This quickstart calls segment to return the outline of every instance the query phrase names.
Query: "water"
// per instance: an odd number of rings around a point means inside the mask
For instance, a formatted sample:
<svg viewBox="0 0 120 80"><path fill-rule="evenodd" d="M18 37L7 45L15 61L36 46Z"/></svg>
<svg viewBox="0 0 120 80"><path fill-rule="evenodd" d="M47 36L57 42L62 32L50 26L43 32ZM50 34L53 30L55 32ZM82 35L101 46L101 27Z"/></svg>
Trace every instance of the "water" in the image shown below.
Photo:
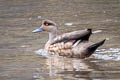
<svg viewBox="0 0 120 80"><path fill-rule="evenodd" d="M118 0L0 0L0 80L119 80L120 78L120 56L120 20L120 1ZM68 58L56 56L49 56L46 54L43 56L35 53L40 49L43 49L44 45L48 38L48 35L44 32L36 34L33 34L32 31L40 26L43 19L49 19L54 21L58 24L60 32L62 33L64 32L68 32L76 30L88 28L92 28L95 33L91 36L90 40L94 42L96 42L102 40L106 37L108 39L103 46L98 49L95 53L94 55L87 59L83 60L73 58Z"/></svg>

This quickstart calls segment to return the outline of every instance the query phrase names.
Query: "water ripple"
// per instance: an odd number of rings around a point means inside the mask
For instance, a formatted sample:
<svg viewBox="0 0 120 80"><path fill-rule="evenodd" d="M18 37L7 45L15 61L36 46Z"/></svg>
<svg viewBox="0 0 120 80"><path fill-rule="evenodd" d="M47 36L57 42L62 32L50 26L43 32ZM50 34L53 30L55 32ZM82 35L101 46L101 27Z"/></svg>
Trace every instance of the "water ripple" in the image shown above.
<svg viewBox="0 0 120 80"><path fill-rule="evenodd" d="M120 48L111 48L107 49L101 49L97 50L95 54L92 55L96 56L94 57L98 59L111 60L119 61L120 59Z"/></svg>
<svg viewBox="0 0 120 80"><path fill-rule="evenodd" d="M120 59L120 48L110 48L108 49L102 49L96 50L96 53L92 55L97 59L101 59L108 60L112 60L119 61ZM40 50L35 51L35 53L41 55L45 57L47 57L51 54L55 54L51 52L49 52L43 49L38 49ZM56 56L58 55L53 55Z"/></svg>

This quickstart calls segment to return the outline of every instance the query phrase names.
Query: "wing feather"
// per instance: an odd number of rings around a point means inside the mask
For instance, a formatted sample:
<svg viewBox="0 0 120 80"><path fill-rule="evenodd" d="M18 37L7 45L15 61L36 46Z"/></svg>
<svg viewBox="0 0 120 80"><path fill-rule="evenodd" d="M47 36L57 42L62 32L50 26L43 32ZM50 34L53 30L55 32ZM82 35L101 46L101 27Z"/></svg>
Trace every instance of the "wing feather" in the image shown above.
<svg viewBox="0 0 120 80"><path fill-rule="evenodd" d="M57 36L52 42L51 44L60 43L61 42L73 40L88 40L90 35L92 34L91 29L86 29L88 30L80 30L67 33L65 33L62 35Z"/></svg>

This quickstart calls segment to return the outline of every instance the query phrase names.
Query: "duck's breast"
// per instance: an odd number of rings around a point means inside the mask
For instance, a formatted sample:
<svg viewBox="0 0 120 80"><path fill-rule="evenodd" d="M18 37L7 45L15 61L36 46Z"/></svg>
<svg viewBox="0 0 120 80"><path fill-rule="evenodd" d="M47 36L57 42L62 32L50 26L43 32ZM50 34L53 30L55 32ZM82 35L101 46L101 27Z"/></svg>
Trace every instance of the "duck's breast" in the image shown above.
<svg viewBox="0 0 120 80"><path fill-rule="evenodd" d="M53 53L64 56L68 56L72 55L72 48L73 42L65 42L67 43L62 42L61 43L57 43L52 45L46 46L48 47L47 50L51 52L55 52Z"/></svg>

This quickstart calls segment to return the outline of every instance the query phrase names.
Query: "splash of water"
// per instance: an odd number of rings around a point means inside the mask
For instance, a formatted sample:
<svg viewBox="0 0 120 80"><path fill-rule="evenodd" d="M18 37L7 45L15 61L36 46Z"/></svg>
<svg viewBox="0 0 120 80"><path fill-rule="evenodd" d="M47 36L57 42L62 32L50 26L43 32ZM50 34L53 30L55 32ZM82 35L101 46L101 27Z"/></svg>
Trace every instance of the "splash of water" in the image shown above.
<svg viewBox="0 0 120 80"><path fill-rule="evenodd" d="M35 53L41 55L45 57L48 57L49 56L49 52L43 49L38 49L40 50L35 51Z"/></svg>
<svg viewBox="0 0 120 80"><path fill-rule="evenodd" d="M111 48L107 49L102 49L96 50L96 53L92 55L97 59L110 60L120 61L120 48ZM38 49L40 50L35 51L35 53L41 55L45 57L47 57L52 54L52 55L55 53L49 52L43 49ZM54 54L54 56L55 56L55 55Z"/></svg>

